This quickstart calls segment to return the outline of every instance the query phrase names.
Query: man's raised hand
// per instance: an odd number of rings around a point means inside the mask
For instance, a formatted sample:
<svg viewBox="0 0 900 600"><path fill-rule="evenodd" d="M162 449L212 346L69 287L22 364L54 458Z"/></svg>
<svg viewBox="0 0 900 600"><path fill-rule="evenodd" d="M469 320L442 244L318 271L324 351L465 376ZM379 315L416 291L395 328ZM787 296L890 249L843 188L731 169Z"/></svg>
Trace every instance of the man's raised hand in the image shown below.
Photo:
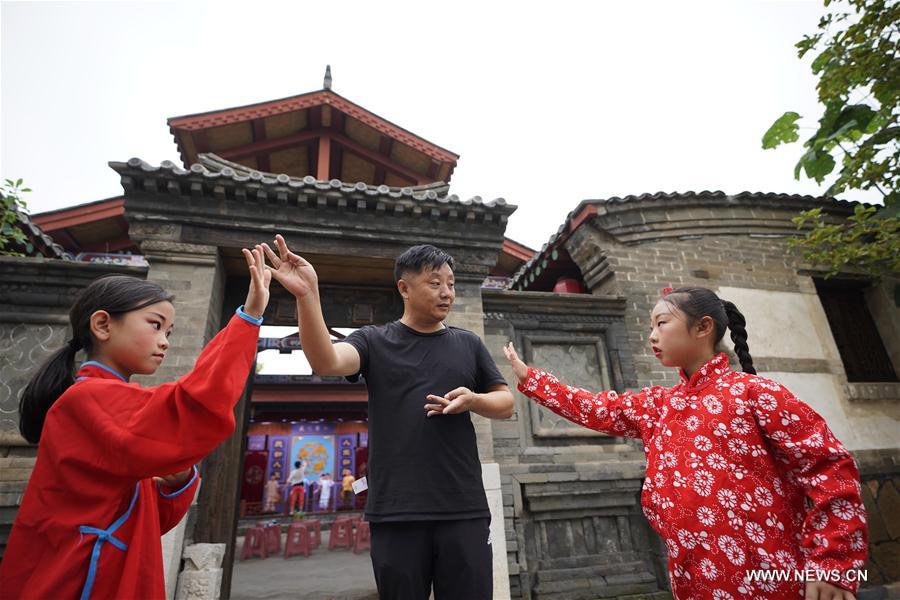
<svg viewBox="0 0 900 600"><path fill-rule="evenodd" d="M278 250L278 255L266 244L261 245L272 266L272 276L286 289L299 299L318 290L317 274L311 264L300 256L290 251L283 237L279 233L274 240Z"/></svg>

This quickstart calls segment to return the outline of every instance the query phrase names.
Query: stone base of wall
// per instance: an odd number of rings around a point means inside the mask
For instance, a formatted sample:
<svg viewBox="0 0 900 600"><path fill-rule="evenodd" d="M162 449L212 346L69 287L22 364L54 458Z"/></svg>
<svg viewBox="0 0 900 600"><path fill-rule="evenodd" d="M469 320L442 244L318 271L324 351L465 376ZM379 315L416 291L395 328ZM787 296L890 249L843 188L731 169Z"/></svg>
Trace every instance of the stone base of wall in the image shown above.
<svg viewBox="0 0 900 600"><path fill-rule="evenodd" d="M866 567L869 579L863 588L891 585L896 591L900 591L900 519L900 450L895 449L859 451L854 453L860 470L862 485L862 498L866 509L869 531L869 557Z"/></svg>

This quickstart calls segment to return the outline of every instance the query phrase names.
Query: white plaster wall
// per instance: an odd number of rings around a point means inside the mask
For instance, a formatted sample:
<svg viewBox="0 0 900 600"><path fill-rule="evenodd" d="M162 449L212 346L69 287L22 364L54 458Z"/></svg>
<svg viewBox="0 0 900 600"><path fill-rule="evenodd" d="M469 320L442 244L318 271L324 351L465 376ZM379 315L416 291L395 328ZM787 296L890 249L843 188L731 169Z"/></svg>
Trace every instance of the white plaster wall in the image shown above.
<svg viewBox="0 0 900 600"><path fill-rule="evenodd" d="M720 297L733 302L746 318L750 352L753 357L811 359L826 360L838 365L842 363L822 305L816 294L729 287L722 287L718 289ZM849 450L900 448L900 414L896 401L849 401L844 390L845 379L841 376L830 373L773 372L760 374L784 384L789 390L823 416L831 429Z"/></svg>
<svg viewBox="0 0 900 600"><path fill-rule="evenodd" d="M759 374L780 383L820 414L838 439L850 450L893 448L900 447L900 421L897 417L897 410L892 410L888 404L879 402L861 402L856 404L846 400L842 391L842 386L837 376L826 373L798 373L772 372Z"/></svg>
<svg viewBox="0 0 900 600"><path fill-rule="evenodd" d="M829 427L843 444L850 449L855 449L859 443L858 436L842 406L840 390L832 374L767 372L759 374L774 380L783 385L796 396L810 406L825 419Z"/></svg>
<svg viewBox="0 0 900 600"><path fill-rule="evenodd" d="M748 342L751 355L784 358L841 360L825 314L817 295L813 294L728 287L721 287L718 291L720 297L733 302L745 317L747 322Z"/></svg>

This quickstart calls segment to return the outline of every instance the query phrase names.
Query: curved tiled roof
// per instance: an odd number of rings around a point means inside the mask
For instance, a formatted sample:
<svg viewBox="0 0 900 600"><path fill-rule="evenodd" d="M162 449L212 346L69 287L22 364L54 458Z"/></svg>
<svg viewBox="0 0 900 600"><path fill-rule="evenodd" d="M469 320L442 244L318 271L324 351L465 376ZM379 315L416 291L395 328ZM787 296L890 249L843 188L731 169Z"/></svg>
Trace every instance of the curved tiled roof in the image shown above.
<svg viewBox="0 0 900 600"><path fill-rule="evenodd" d="M516 209L515 205L508 204L504 198L485 201L479 196L464 199L454 194L449 194L449 185L442 182L407 187L373 186L362 182L352 183L334 179L323 181L307 176L302 178L254 170L226 160L214 154L202 154L199 161L186 170L168 159L157 166L148 163L139 158L133 158L124 163L110 161L109 166L120 173L127 192L132 172L136 171L149 176L155 174L193 183L198 179L212 183L217 181L251 185L260 190L270 192L274 195L286 193L338 193L352 198L369 197L376 199L415 201L424 205L465 207L466 211L477 210L499 213L503 220ZM170 181L170 185L178 185Z"/></svg>
<svg viewBox="0 0 900 600"><path fill-rule="evenodd" d="M735 194L727 194L726 192L705 190L700 192L663 192L629 195L622 197L614 196L607 199L584 200L572 211L567 216L565 221L532 258L521 266L513 275L510 287L517 285L528 271L544 257L546 251L556 244L569 230L573 219L587 206L604 207L610 205L627 205L636 209L642 204L663 201L720 201L725 205L750 201L781 203L790 202L812 208L831 205L832 208L850 212L857 205L868 205L862 202L838 199L832 197L766 192L752 192L746 191Z"/></svg>
<svg viewBox="0 0 900 600"><path fill-rule="evenodd" d="M20 211L16 211L19 222L19 226L32 240L36 253L53 258L67 260L74 260L74 257L48 235L36 224L31 219L28 215Z"/></svg>

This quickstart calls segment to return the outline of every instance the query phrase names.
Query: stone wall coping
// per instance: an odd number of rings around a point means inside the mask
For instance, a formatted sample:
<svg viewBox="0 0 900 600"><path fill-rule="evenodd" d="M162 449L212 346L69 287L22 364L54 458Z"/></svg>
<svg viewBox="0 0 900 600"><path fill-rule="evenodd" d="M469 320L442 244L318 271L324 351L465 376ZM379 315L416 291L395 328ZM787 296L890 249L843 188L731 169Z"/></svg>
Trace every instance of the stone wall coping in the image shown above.
<svg viewBox="0 0 900 600"><path fill-rule="evenodd" d="M67 322L66 315L77 293L95 279L105 275L116 274L129 275L142 279L146 278L148 267L141 267L100 264L36 257L17 257L1 256L0 261L0 302L6 307L0 316L1 322L61 322Z"/></svg>
<svg viewBox="0 0 900 600"><path fill-rule="evenodd" d="M605 315L623 315L627 306L627 298L623 296L615 296L584 294L559 294L551 292L539 292L504 290L482 289L482 300L484 312L540 312L549 311L553 312L562 311L568 314L581 314L596 315L601 313Z"/></svg>

